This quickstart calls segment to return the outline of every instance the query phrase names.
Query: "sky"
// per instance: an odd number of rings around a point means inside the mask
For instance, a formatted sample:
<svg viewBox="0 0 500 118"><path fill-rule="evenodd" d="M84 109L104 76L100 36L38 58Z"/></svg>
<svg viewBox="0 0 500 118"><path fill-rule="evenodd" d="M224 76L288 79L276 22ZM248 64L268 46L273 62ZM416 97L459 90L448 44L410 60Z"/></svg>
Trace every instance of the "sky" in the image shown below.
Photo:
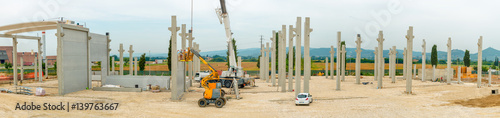
<svg viewBox="0 0 500 118"><path fill-rule="evenodd" d="M409 26L413 26L414 32L413 47L414 51L422 51L422 39L426 40L426 51L430 52L432 45L437 45L439 51L446 51L448 37L452 38L452 49L470 50L472 54L478 51L477 41L483 35L483 49L490 47L500 49L499 35L495 35L500 31L500 15L498 15L500 1L488 0L393 0L241 0L226 0L233 38L236 38L238 49L255 48L260 48L261 35L265 43L271 42L272 30L278 31L282 29L282 25L286 25L288 38L288 25L295 25L297 17L301 17L302 31L304 27L305 17L310 17L313 31L310 35L310 46L316 48L329 48L332 44L336 46L337 32L341 32L341 39L346 42L347 48L356 48L356 34L361 34L362 41L361 48L368 49L373 49L378 46L377 38L379 31L383 31L384 43L384 49L388 49L395 45L398 50L406 47L406 37ZM219 21L215 11L220 5L218 0L193 0L193 24L191 24L191 0L55 0L17 0L13 1L3 1L0 5L0 26L18 23L45 20L54 20L59 17L79 22L86 25L91 32L101 34L110 33L112 54L118 54L119 43L123 43L126 51L130 45L134 46L134 56L138 56L143 53L167 53L171 33L168 29L171 25L171 16L177 16L178 27L185 23L188 29L193 26L194 42L199 43L201 51L227 50L224 27ZM47 31L47 55L56 55L56 43L55 30ZM28 40L19 40L18 52L36 50L36 41ZM12 39L0 38L0 46L12 45ZM18 35L38 36L42 32L31 32Z"/></svg>

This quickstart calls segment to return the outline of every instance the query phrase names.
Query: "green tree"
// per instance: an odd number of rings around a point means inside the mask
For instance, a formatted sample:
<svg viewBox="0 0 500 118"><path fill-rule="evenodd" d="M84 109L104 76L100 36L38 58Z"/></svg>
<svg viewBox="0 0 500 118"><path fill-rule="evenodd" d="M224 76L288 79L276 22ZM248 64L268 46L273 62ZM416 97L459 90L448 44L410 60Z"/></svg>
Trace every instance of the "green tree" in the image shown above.
<svg viewBox="0 0 500 118"><path fill-rule="evenodd" d="M7 69L7 70L11 68L12 68L12 63L7 62L5 63L4 64L5 69Z"/></svg>
<svg viewBox="0 0 500 118"><path fill-rule="evenodd" d="M464 64L466 67L470 67L470 57L469 50L465 50L464 59L463 57Z"/></svg>
<svg viewBox="0 0 500 118"><path fill-rule="evenodd" d="M279 66L278 67L279 60L278 62L279 58L278 60L279 56L278 58L279 53L278 55L279 49L278 41L279 39L279 34L277 31L275 34L276 39L275 37L275 50L276 48L275 55L276 55L275 58L275 62L276 62L274 66L275 66L276 70L278 70Z"/></svg>
<svg viewBox="0 0 500 118"><path fill-rule="evenodd" d="M235 57L235 61L238 62L238 55L236 43L236 41L233 37L232 41L234 54L236 55L234 55ZM226 66L229 66L229 51L226 51L227 56L226 57L227 61Z"/></svg>
<svg viewBox="0 0 500 118"><path fill-rule="evenodd" d="M140 71L144 71L145 67L146 58L145 57L146 53L143 53L141 56L140 60L139 58L139 67ZM169 69L170 71L170 68Z"/></svg>
<svg viewBox="0 0 500 118"><path fill-rule="evenodd" d="M170 43L169 44L167 58L167 66L170 71L171 69L171 61L172 63L171 59L172 53L171 55L171 50L172 46L171 48L171 42L172 38L170 36L170 42L169 40ZM145 58L145 55L144 56ZM141 58L142 60L142 57Z"/></svg>
<svg viewBox="0 0 500 118"><path fill-rule="evenodd" d="M499 66L498 60L499 61L498 57L496 55L495 59L494 66Z"/></svg>
<svg viewBox="0 0 500 118"><path fill-rule="evenodd" d="M54 62L54 67L52 68L57 69L57 62Z"/></svg>
<svg viewBox="0 0 500 118"><path fill-rule="evenodd" d="M433 66L437 66L438 61L437 52L437 45L433 45L431 55L431 63Z"/></svg>

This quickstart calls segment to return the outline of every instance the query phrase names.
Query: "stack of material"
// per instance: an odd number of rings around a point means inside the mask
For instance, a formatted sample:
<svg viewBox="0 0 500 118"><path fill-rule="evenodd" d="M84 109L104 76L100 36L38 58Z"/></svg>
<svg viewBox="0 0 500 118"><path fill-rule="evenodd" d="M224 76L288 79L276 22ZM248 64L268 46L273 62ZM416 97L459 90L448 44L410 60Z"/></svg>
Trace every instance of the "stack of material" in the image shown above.
<svg viewBox="0 0 500 118"><path fill-rule="evenodd" d="M160 86L158 85L154 85L156 86L151 86L151 91L154 93L160 92Z"/></svg>

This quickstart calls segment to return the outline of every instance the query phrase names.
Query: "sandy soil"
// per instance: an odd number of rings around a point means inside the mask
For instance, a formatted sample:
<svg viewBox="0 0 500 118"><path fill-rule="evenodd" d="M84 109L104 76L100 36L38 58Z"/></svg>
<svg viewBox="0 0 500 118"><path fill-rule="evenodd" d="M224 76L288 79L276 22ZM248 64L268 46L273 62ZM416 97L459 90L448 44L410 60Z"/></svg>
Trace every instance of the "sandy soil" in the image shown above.
<svg viewBox="0 0 500 118"><path fill-rule="evenodd" d="M278 92L276 87L271 87L270 84L260 80L256 80L257 87L246 87L240 90L243 99L238 100L230 99L224 108L215 108L213 104L201 109L196 103L202 96L203 89L196 86L190 88L193 92L186 93L181 101L170 101L170 92L153 93L149 92L109 92L86 90L72 93L62 96L57 95L57 80L49 80L43 83L29 83L24 86L36 87L40 86L46 88L49 96L42 97L0 93L0 116L9 117L109 117L222 117L318 117L435 117L500 117L500 106L479 107L471 106L462 106L453 102L486 97L491 94L491 89L500 89L499 84L491 87L476 88L475 83L470 83L446 85L445 83L425 82L413 80L413 95L405 94L405 80L399 80L395 83L390 83L390 78L384 78L384 89L376 89L376 84L360 85L354 84L354 77L346 77L346 82L341 83L342 91L335 91L335 80L326 79L322 77L314 76L311 81L310 87L314 102L308 106L294 106L294 92ZM14 110L17 103L25 102L34 102L35 104L67 102L72 103L86 102L95 103L120 103L119 109L115 111L53 111L24 111ZM364 77L361 82L372 82L374 77ZM10 85L0 85L0 88L10 88ZM234 98L234 94L229 96Z"/></svg>

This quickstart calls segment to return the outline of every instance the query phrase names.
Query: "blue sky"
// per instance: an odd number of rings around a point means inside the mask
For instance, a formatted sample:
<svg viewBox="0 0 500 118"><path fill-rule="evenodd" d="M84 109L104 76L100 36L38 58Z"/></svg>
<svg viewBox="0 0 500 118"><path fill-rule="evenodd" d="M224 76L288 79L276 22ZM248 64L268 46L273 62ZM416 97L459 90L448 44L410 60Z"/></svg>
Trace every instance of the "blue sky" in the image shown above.
<svg viewBox="0 0 500 118"><path fill-rule="evenodd" d="M496 12L500 11L497 6L500 2L488 0L469 1L465 0L362 0L236 0L226 0L230 19L233 36L237 41L238 48L260 48L260 36L264 35L264 42L270 42L272 30L281 30L281 25L294 25L297 16L306 17L311 17L311 26L314 30L311 34L311 47L331 47L337 39L337 31L342 31L342 40L346 41L347 47L355 47L355 35L361 33L363 42L362 48L371 49L377 46L376 38L379 29L384 31L384 49L388 49L395 45L400 49L407 46L405 37L408 26L414 26L414 51L421 51L422 39L426 39L428 53L434 43L438 46L438 50L445 51L448 37L452 37L452 49L468 49L473 53L477 52L477 39L483 35L483 48L492 47L496 49L500 49L498 40L500 36L496 35L500 29L500 15ZM62 17L84 23L89 27L91 32L103 34L110 31L112 40L111 44L112 54L116 54L121 42L127 50L129 45L134 44L135 56L150 51L154 53L166 53L168 46L170 19L171 15L177 15L179 28L183 23L190 27L191 0L130 0L126 1L118 0L19 0L15 1L3 1L0 5L0 26L23 22L34 21L50 18ZM194 0L194 32L195 42L199 43L202 51L224 50L226 47L224 27L219 22L214 9L220 6L218 0ZM47 55L56 55L56 41L53 31L47 31ZM20 40L19 45L19 51L29 51L36 46L34 41ZM0 38L0 45L13 45L10 39ZM39 32L21 34L36 36Z"/></svg>

